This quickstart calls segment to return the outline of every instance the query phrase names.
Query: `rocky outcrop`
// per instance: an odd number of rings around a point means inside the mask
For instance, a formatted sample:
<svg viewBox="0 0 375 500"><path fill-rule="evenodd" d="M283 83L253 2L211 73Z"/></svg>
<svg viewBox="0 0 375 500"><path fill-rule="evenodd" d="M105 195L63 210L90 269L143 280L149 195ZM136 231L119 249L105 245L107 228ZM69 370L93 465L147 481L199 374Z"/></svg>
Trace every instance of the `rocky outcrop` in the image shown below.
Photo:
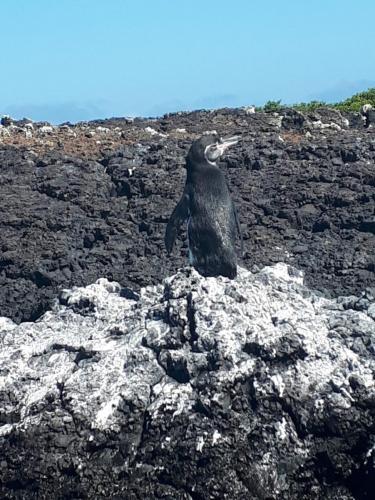
<svg viewBox="0 0 375 500"><path fill-rule="evenodd" d="M166 223L184 185L184 158L193 138L205 131L214 129L223 135L241 134L243 140L231 150L223 165L237 206L244 236L245 253L242 265L252 271L277 262L285 262L304 270L308 283L328 295L358 294L374 283L375 249L375 140L374 129L364 129L360 114L341 115L338 111L321 109L307 115L289 109L278 113L249 113L247 109L206 111L168 115L158 120L118 119L52 127L45 123L6 121L0 130L0 314L18 322L34 320L49 309L51 302L61 288L88 285L103 276L135 289L159 282L187 263L186 234L182 232L179 244L170 259L166 256L163 240Z"/></svg>
<svg viewBox="0 0 375 500"><path fill-rule="evenodd" d="M53 308L36 322L17 325L7 318L0 319L0 494L1 498L56 499L64 498L189 499L370 499L374 491L375 409L374 377L375 291L369 289L359 297L326 298L303 285L302 273L282 263L253 274L241 268L237 280L204 278L187 267L159 285L142 289L139 294L103 278L86 287L62 291Z"/></svg>

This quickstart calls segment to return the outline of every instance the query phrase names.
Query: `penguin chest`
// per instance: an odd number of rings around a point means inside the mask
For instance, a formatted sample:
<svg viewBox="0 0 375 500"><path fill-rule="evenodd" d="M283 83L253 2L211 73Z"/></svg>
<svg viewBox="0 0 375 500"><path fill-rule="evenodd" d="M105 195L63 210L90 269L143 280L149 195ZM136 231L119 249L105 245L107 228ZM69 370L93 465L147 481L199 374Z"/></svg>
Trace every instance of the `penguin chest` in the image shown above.
<svg viewBox="0 0 375 500"><path fill-rule="evenodd" d="M230 208L225 205L216 204L215 206L203 207L198 211L189 216L187 225L189 256L190 262L193 266L197 259L205 255L215 253L220 249L232 246L233 234Z"/></svg>

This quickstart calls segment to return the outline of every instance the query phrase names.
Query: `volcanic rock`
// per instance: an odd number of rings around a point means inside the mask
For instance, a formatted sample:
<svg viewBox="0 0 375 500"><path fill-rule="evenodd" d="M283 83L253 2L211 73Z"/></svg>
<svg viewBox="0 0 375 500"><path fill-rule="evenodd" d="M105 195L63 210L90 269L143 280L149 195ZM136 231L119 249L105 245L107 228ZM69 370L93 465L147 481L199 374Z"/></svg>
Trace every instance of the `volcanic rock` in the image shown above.
<svg viewBox="0 0 375 500"><path fill-rule="evenodd" d="M365 129L360 115L322 109L311 114L286 109L276 113L248 113L246 109L222 110L171 114L158 119L113 119L52 127L45 123L16 122L0 130L0 314L18 322L34 320L51 307L51 302L62 288L88 285L102 276L139 291L140 287L159 283L187 263L186 231L182 231L173 255L167 258L163 240L167 221L182 191L185 180L184 159L193 139L210 129L224 135L241 134L242 140L228 153L221 165L225 173L237 207L244 237L245 254L241 265L251 270L284 261L304 271L307 283L327 296L357 295L375 282L375 129ZM313 127L318 122L328 127Z"/></svg>
<svg viewBox="0 0 375 500"><path fill-rule="evenodd" d="M139 295L103 278L88 287L61 291L52 311L45 313L37 322L18 325L6 318L0 318L0 447L0 494L2 498L55 499L72 498L275 499L370 499L375 487L374 453L375 433L374 375L375 291L369 290L361 296L327 299L303 286L303 273L282 263L253 274L241 268L237 280L206 278L186 267L159 285L144 288Z"/></svg>

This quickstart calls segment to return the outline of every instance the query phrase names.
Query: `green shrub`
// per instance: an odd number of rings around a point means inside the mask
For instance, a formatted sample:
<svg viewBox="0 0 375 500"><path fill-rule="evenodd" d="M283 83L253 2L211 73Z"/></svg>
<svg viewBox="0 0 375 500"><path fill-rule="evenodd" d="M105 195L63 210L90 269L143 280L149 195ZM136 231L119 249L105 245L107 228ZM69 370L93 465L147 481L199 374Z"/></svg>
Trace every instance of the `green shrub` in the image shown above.
<svg viewBox="0 0 375 500"><path fill-rule="evenodd" d="M305 102L299 103L289 106L293 109L304 112L310 112L315 110L320 107L334 108L343 111L352 111L359 112L361 108L364 104L370 104L375 107L375 88L370 88L366 91L360 92L343 101L336 103L327 103L320 101L313 101L306 103ZM281 104L281 100L268 100L263 107L256 107L256 111L273 112L278 112L288 106Z"/></svg>
<svg viewBox="0 0 375 500"><path fill-rule="evenodd" d="M313 101L306 103L304 102L295 104L291 106L294 109L298 111L306 112L310 112L316 110L317 108L327 106L326 102L320 101Z"/></svg>
<svg viewBox="0 0 375 500"><path fill-rule="evenodd" d="M347 99L341 102L335 104L332 106L342 111L360 111L361 107L365 104L372 104L375 108L375 88L370 88L366 91L358 93Z"/></svg>
<svg viewBox="0 0 375 500"><path fill-rule="evenodd" d="M263 111L268 112L276 112L282 110L285 106L281 104L281 100L276 101L268 100L263 107Z"/></svg>

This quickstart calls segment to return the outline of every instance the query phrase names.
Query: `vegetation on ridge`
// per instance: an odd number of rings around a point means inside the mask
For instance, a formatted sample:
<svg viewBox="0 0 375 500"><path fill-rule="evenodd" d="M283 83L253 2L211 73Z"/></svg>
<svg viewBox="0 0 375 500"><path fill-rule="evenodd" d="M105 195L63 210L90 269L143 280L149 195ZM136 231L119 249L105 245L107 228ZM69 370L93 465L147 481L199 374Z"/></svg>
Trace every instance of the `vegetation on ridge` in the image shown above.
<svg viewBox="0 0 375 500"><path fill-rule="evenodd" d="M321 101L315 101L298 103L288 106L281 103L281 100L270 100L266 102L264 106L257 108L259 111L274 112L287 107L300 111L313 111L322 106L337 109L341 111L352 112L359 112L361 108L364 104L370 104L375 107L375 88L370 88L366 91L357 93L343 101L335 103L328 103Z"/></svg>

